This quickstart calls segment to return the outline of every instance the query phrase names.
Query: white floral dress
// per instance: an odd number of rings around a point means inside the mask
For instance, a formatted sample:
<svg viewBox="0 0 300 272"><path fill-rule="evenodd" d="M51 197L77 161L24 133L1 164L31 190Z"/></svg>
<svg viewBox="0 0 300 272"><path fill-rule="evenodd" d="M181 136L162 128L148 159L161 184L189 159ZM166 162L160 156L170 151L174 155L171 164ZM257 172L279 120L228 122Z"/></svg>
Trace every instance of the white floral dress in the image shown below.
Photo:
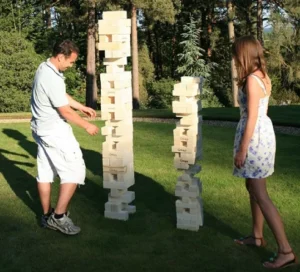
<svg viewBox="0 0 300 272"><path fill-rule="evenodd" d="M261 98L259 102L258 117L254 132L249 145L244 166L239 169L234 166L233 175L235 176L245 178L253 178L257 179L261 178L265 178L269 176L274 172L274 168L276 148L276 142L275 135L272 123L270 119L267 115L267 111L269 99L269 95ZM240 108L240 120L237 126L234 144L234 158L238 150L245 130L248 115L247 110L247 96L240 88L238 97ZM262 89L266 96L267 94L266 89L261 79L254 75L250 75L257 80Z"/></svg>

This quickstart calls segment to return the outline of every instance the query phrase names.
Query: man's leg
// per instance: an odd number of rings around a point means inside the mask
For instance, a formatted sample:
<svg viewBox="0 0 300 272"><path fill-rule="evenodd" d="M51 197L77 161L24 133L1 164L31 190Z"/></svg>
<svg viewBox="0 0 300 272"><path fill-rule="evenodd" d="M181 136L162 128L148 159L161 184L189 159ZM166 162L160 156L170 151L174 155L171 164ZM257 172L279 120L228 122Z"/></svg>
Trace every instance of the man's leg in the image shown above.
<svg viewBox="0 0 300 272"><path fill-rule="evenodd" d="M76 226L72 221L70 217L66 213L68 205L76 189L77 185L76 183L64 183L60 185L60 187L59 198L55 210L54 214L52 214L49 218L47 222L48 226L53 229L58 230L65 234L69 235L73 235L77 234L81 231L80 227Z"/></svg>
<svg viewBox="0 0 300 272"><path fill-rule="evenodd" d="M43 213L41 220L41 227L47 227L47 221L52 212L51 201L51 185L56 175L56 171L53 166L49 157L47 154L46 147L41 140L36 134L35 139L38 145L37 160L37 168L38 172L37 181L37 186L42 207Z"/></svg>
<svg viewBox="0 0 300 272"><path fill-rule="evenodd" d="M79 145L74 136L70 127L66 133L63 133L58 137L52 139L56 147L48 151L52 162L60 178L61 183L58 201L55 209L55 213L49 218L47 222L49 226L62 232L68 235L74 235L80 232L80 228L73 223L71 219L66 213L70 201L75 192L77 185L83 185L85 177L85 165Z"/></svg>
<svg viewBox="0 0 300 272"><path fill-rule="evenodd" d="M49 182L38 182L37 185L43 212L44 215L49 214L47 213L51 212L51 183Z"/></svg>
<svg viewBox="0 0 300 272"><path fill-rule="evenodd" d="M65 183L60 185L60 189L58 201L55 210L55 214L62 214L66 213L68 205L77 187L77 184L73 183Z"/></svg>

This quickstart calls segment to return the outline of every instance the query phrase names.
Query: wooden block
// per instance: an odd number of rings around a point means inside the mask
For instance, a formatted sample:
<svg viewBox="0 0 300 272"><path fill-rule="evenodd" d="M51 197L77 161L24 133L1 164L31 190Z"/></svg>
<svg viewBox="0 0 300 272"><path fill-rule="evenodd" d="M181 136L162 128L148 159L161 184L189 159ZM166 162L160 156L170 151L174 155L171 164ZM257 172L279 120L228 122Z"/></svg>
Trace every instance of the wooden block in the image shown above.
<svg viewBox="0 0 300 272"><path fill-rule="evenodd" d="M126 204L130 203L135 200L135 193L131 191L126 191L126 192L119 196L114 196L111 192L109 195L109 201L114 202L122 201L120 202L122 203L128 203ZM116 190L114 189L113 189L111 190ZM119 189L118 191L120 191Z"/></svg>
<svg viewBox="0 0 300 272"><path fill-rule="evenodd" d="M130 45L124 42L98 42L96 46L97 50L102 51L104 50L109 51L125 51L126 53L126 50ZM105 55L106 57L106 54Z"/></svg>
<svg viewBox="0 0 300 272"><path fill-rule="evenodd" d="M196 153L194 152L189 153L181 152L179 153L175 153L174 161L174 165L177 165L177 163L184 163L192 165L193 164L196 162Z"/></svg>
<svg viewBox="0 0 300 272"><path fill-rule="evenodd" d="M185 186L180 185L176 185L175 196L182 197L198 197L200 193L199 188L196 184L191 185L187 184L183 185Z"/></svg>
<svg viewBox="0 0 300 272"><path fill-rule="evenodd" d="M106 73L121 73L125 71L124 65L107 65L106 68Z"/></svg>
<svg viewBox="0 0 300 272"><path fill-rule="evenodd" d="M195 83L186 84L184 83L176 83L178 84L174 84L174 88L173 93L172 91L173 96L181 96L194 97L200 94L200 89L199 84Z"/></svg>
<svg viewBox="0 0 300 272"><path fill-rule="evenodd" d="M199 229L199 225L194 225L196 226L189 225L177 224L177 228L179 229L193 231L198 231Z"/></svg>
<svg viewBox="0 0 300 272"><path fill-rule="evenodd" d="M191 181L177 181L176 186L178 189L182 188L191 192L197 192L201 193L202 191L202 184L199 178L197 177L193 177Z"/></svg>
<svg viewBox="0 0 300 272"><path fill-rule="evenodd" d="M134 176L132 180L127 180L126 182L112 181L105 181L104 179L103 184L103 188L114 189L127 189L134 184Z"/></svg>
<svg viewBox="0 0 300 272"><path fill-rule="evenodd" d="M127 57L122 57L124 58L104 58L103 61L103 65L127 65Z"/></svg>
<svg viewBox="0 0 300 272"><path fill-rule="evenodd" d="M105 20L100 20L98 21L98 25L99 29L101 29L113 27L130 27L131 25L131 19L103 19ZM122 34L121 32L120 34Z"/></svg>
<svg viewBox="0 0 300 272"><path fill-rule="evenodd" d="M102 162L103 163L103 167L117 168L121 167L128 167L131 165L133 165L133 154L132 150L123 150L125 151L111 152L102 152L103 157Z"/></svg>
<svg viewBox="0 0 300 272"><path fill-rule="evenodd" d="M105 43L112 42L112 35L99 35L99 42L101 43Z"/></svg>
<svg viewBox="0 0 300 272"><path fill-rule="evenodd" d="M105 126L101 128L101 131L102 135L110 135L113 137L119 137L124 136L129 134L133 134L133 127L132 122L128 124L119 125L117 124L109 124L108 126L107 121Z"/></svg>
<svg viewBox="0 0 300 272"><path fill-rule="evenodd" d="M184 103L191 103L196 104L198 103L198 99L193 96L179 96L179 102Z"/></svg>
<svg viewBox="0 0 300 272"><path fill-rule="evenodd" d="M132 88L128 87L128 88L119 89L111 88L101 88L101 96L123 96L125 95L132 98Z"/></svg>
<svg viewBox="0 0 300 272"><path fill-rule="evenodd" d="M106 202L105 205L105 211L114 212L121 212L122 210L122 203L120 202L121 203L116 203Z"/></svg>
<svg viewBox="0 0 300 272"><path fill-rule="evenodd" d="M124 80L118 80L114 82L114 85L116 89L132 88L130 87L132 87L132 83L131 78L130 79Z"/></svg>
<svg viewBox="0 0 300 272"><path fill-rule="evenodd" d="M189 149L191 149L196 148L198 140L199 140L200 136L201 135L193 134L195 135L183 136L174 136L174 146L181 147L185 147Z"/></svg>
<svg viewBox="0 0 300 272"><path fill-rule="evenodd" d="M130 45L130 35L112 35L112 42L128 42Z"/></svg>
<svg viewBox="0 0 300 272"><path fill-rule="evenodd" d="M194 77L185 76L181 77L181 82L184 83L200 83L201 80L200 77Z"/></svg>
<svg viewBox="0 0 300 272"><path fill-rule="evenodd" d="M121 220L127 221L129 217L129 213L127 211L115 212L105 211L104 214L105 217L107 218Z"/></svg>
<svg viewBox="0 0 300 272"><path fill-rule="evenodd" d="M109 195L113 197L120 197L127 192L129 192L125 189L126 190L111 189L110 193Z"/></svg>
<svg viewBox="0 0 300 272"><path fill-rule="evenodd" d="M130 215L131 214L132 214L136 212L136 206L130 205L128 205L126 209Z"/></svg>
<svg viewBox="0 0 300 272"><path fill-rule="evenodd" d="M190 166L188 163L180 161L176 161L174 162L174 166L176 169L183 170L188 170Z"/></svg>
<svg viewBox="0 0 300 272"><path fill-rule="evenodd" d="M114 80L110 81L102 80L101 83L101 95L110 95L114 93L119 90L124 90L128 89L132 90L132 83L131 79L126 79L128 80ZM132 98L132 91L127 95L130 95ZM107 93L110 92L110 94Z"/></svg>
<svg viewBox="0 0 300 272"><path fill-rule="evenodd" d="M188 213L178 213L180 214L176 214L177 218L177 224L182 225L186 225L199 226L201 221L200 218L200 214L193 215Z"/></svg>
<svg viewBox="0 0 300 272"><path fill-rule="evenodd" d="M127 57L131 56L131 50L129 49L123 49L125 50L116 51L112 51L112 55L110 57L114 58L118 58ZM105 56L106 58L106 55Z"/></svg>
<svg viewBox="0 0 300 272"><path fill-rule="evenodd" d="M101 114L105 113L106 112L110 113L114 113L115 117L114 119L121 120L125 117L123 116L129 116L129 115L132 111L132 103L125 103L123 104L102 104L101 107Z"/></svg>
<svg viewBox="0 0 300 272"><path fill-rule="evenodd" d="M188 114L197 113L198 111L198 105L196 101L189 102L185 102L173 101L172 104L172 108L174 113L179 114L184 114L184 115Z"/></svg>
<svg viewBox="0 0 300 272"><path fill-rule="evenodd" d="M127 26L107 26L105 27L99 27L98 30L98 34L101 35L118 34L124 35L127 34L131 34L131 27Z"/></svg>
<svg viewBox="0 0 300 272"><path fill-rule="evenodd" d="M176 200L176 207L178 207L184 209L200 209L200 201L199 197L195 198L187 198L189 199L188 202L184 202L181 200Z"/></svg>
<svg viewBox="0 0 300 272"><path fill-rule="evenodd" d="M108 152L103 152L103 158L105 158L108 160L102 160L103 164L103 167L113 167L111 168L127 167L132 164L133 166L133 155L132 150L128 151L122 150L121 151L115 152L110 151ZM127 169L127 171L129 171L128 167Z"/></svg>
<svg viewBox="0 0 300 272"><path fill-rule="evenodd" d="M109 172L103 172L103 182L117 182L124 183L131 182L131 180L134 180L134 172L132 171L128 171L126 172L119 172L115 173Z"/></svg>
<svg viewBox="0 0 300 272"><path fill-rule="evenodd" d="M180 120L180 125L185 126L190 126L197 125L199 122L198 115L196 114L189 114L191 115L183 116Z"/></svg>
<svg viewBox="0 0 300 272"><path fill-rule="evenodd" d="M127 103L131 103L132 105L132 89L130 88L125 88L123 89L101 89L101 105L113 104L118 106L123 105Z"/></svg>
<svg viewBox="0 0 300 272"><path fill-rule="evenodd" d="M103 166L103 172L112 172L116 173L121 172L127 172L127 170L129 166L125 165L126 166L119 167Z"/></svg>
<svg viewBox="0 0 300 272"><path fill-rule="evenodd" d="M120 111L120 110L116 112L112 110L113 111L101 111L101 120L114 120L118 121L125 120L129 119L132 120L132 110L124 111Z"/></svg>
<svg viewBox="0 0 300 272"><path fill-rule="evenodd" d="M190 146L188 145L188 141L179 141L181 142L176 142L176 145L172 146L172 152L176 153L185 152L191 153L194 152L195 154L196 150L196 145L192 145Z"/></svg>
<svg viewBox="0 0 300 272"><path fill-rule="evenodd" d="M125 80L131 79L132 78L131 71L124 71L126 72L116 74L112 73L101 73L100 76L100 80L107 81Z"/></svg>
<svg viewBox="0 0 300 272"><path fill-rule="evenodd" d="M125 11L106 11L102 13L102 16L103 20L107 20L120 19L127 19L127 12Z"/></svg>

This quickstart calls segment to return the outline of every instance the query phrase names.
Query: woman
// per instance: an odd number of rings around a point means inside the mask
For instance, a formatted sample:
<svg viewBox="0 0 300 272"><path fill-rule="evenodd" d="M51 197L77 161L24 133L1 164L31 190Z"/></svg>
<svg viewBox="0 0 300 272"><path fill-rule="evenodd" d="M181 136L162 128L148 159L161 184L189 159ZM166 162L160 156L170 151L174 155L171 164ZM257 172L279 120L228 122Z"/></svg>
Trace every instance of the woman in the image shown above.
<svg viewBox="0 0 300 272"><path fill-rule="evenodd" d="M267 115L268 103L271 92L271 81L267 74L265 64L263 53L263 49L259 42L252 36L244 36L235 41L232 48L234 60L237 68L238 76L240 113L241 117L237 127L234 145L234 176L246 178L246 187L249 193L253 227L251 235L234 241L241 245L251 245L262 247L266 245L263 235L263 222L265 218L276 239L278 246L278 252L277 257L263 264L266 268L275 269L286 267L297 263L297 259L287 239L282 221L278 212L268 195L266 187L266 178L270 176L274 171L274 166L276 146L275 136L273 126L271 121Z"/></svg>

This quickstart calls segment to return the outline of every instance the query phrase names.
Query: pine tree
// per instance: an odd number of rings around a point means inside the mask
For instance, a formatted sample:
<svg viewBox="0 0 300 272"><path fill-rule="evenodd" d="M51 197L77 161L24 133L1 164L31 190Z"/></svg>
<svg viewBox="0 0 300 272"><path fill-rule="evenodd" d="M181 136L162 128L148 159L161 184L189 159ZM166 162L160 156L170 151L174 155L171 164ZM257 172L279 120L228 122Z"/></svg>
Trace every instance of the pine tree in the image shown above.
<svg viewBox="0 0 300 272"><path fill-rule="evenodd" d="M180 75L191 76L202 76L206 78L210 77L212 69L217 64L213 63L207 64L203 57L205 50L201 48L199 44L200 36L200 30L197 25L197 23L191 15L190 22L185 25L183 29L185 31L181 35L183 39L179 44L182 48L182 53L177 54L179 61L179 65L177 71Z"/></svg>

